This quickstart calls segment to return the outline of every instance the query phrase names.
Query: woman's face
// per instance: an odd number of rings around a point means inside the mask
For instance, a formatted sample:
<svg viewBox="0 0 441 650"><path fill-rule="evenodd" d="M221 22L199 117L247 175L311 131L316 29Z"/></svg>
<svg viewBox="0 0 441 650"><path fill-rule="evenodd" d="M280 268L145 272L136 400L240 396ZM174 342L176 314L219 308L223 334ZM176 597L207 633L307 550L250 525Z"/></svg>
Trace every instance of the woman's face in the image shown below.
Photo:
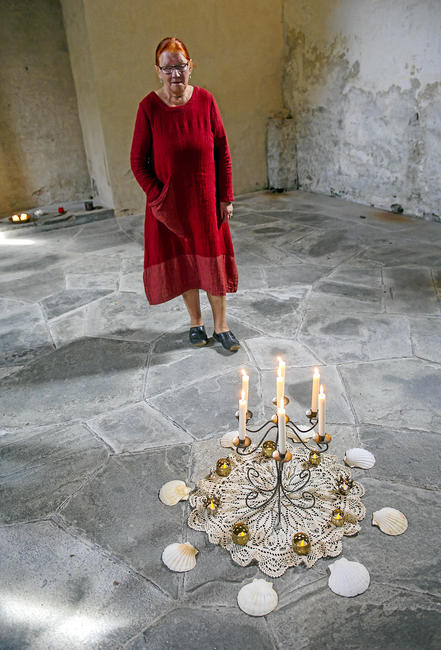
<svg viewBox="0 0 441 650"><path fill-rule="evenodd" d="M177 95L182 95L187 87L192 68L192 62L187 60L185 56L182 52L177 52L163 51L159 58L159 67L155 66L159 77L163 82L165 89L172 94Z"/></svg>

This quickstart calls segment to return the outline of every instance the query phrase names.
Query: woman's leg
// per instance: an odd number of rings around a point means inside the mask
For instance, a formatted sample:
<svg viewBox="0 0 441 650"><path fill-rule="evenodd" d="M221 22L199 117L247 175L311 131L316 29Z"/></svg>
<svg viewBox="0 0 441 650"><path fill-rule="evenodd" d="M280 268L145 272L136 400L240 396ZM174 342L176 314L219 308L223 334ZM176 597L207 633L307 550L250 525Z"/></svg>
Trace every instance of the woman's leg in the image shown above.
<svg viewBox="0 0 441 650"><path fill-rule="evenodd" d="M208 298L212 309L213 314L214 326L214 331L219 334L220 333L229 331L229 328L226 322L226 296L215 296L207 293Z"/></svg>
<svg viewBox="0 0 441 650"><path fill-rule="evenodd" d="M185 291L182 295L190 317L190 327L202 326L203 324L201 312L200 305L199 289Z"/></svg>

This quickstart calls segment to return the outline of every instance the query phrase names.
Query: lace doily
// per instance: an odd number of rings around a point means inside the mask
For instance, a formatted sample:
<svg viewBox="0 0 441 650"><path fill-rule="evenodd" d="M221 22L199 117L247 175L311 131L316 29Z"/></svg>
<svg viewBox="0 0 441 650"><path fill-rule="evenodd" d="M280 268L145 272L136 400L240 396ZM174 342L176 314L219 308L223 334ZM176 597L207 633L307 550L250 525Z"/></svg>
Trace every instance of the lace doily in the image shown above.
<svg viewBox="0 0 441 650"><path fill-rule="evenodd" d="M220 477L213 468L208 476L199 482L189 500L193 509L188 519L188 525L193 529L206 532L211 543L219 544L230 552L232 559L242 567L255 560L262 572L273 578L283 575L288 568L303 563L310 568L319 559L327 556L336 557L342 552L342 537L358 534L360 527L359 522L365 517L365 508L360 499L364 494L364 487L355 480L350 491L345 497L337 492L337 480L343 476L350 478L350 470L345 466L340 464L335 456L322 453L320 465L310 468L307 462L308 452L302 445L287 444L293 456L292 461L283 465L283 484L289 495L289 499L280 491L281 509L280 527L276 530L279 509L278 496L265 504L277 480L277 465L275 461L264 456L260 447L246 457L234 453L229 456L232 469L228 477ZM299 532L308 533L312 548L306 556L299 556L292 549L293 536ZM245 546L239 546L232 541L232 527L239 522L247 523L251 537ZM332 511L338 508L344 512L344 526L336 527L331 521ZM221 502L215 515L206 508L206 497L215 497ZM303 487L305 474L305 470L310 470L310 481ZM267 492L257 492L255 485Z"/></svg>

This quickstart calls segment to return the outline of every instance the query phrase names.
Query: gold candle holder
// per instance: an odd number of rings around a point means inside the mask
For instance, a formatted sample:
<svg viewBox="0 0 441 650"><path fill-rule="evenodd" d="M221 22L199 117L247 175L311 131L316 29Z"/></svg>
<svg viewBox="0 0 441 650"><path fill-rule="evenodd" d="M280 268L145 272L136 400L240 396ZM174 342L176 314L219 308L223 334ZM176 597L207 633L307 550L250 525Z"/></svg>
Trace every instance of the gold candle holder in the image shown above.
<svg viewBox="0 0 441 650"><path fill-rule="evenodd" d="M271 440L268 440L263 443L262 448L263 455L268 458L272 458L273 454L276 450L276 446L275 442Z"/></svg>
<svg viewBox="0 0 441 650"><path fill-rule="evenodd" d="M344 496L347 496L353 485L353 480L352 480L347 477L343 477L339 479L337 488L339 493Z"/></svg>
<svg viewBox="0 0 441 650"><path fill-rule="evenodd" d="M308 461L309 465L313 466L317 466L321 463L321 458L320 454L313 450L309 453Z"/></svg>
<svg viewBox="0 0 441 650"><path fill-rule="evenodd" d="M220 499L215 496L211 496L213 497L206 497L204 500L205 506L208 512L212 515L213 515L217 514L220 503Z"/></svg>
<svg viewBox="0 0 441 650"><path fill-rule="evenodd" d="M221 458L217 460L216 468L216 472L219 476L223 477L227 477L230 474L231 470L231 462L229 458Z"/></svg>
<svg viewBox="0 0 441 650"><path fill-rule="evenodd" d="M332 523L337 527L340 527L344 525L344 515L343 511L339 508L338 508L332 511L331 522Z"/></svg>
<svg viewBox="0 0 441 650"><path fill-rule="evenodd" d="M235 544L242 546L246 545L250 538L249 529L247 525L243 522L239 522L234 525L232 531L232 539Z"/></svg>
<svg viewBox="0 0 441 650"><path fill-rule="evenodd" d="M309 536L306 533L300 532L295 534L293 538L292 545L294 552L299 555L307 555L311 549L311 545Z"/></svg>

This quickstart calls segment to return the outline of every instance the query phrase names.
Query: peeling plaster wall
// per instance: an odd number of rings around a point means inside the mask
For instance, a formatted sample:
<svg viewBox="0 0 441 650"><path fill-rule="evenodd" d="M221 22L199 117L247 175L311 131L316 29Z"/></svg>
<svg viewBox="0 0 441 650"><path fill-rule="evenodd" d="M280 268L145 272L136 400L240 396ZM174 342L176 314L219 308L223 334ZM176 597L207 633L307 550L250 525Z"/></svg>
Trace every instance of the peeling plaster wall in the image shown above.
<svg viewBox="0 0 441 650"><path fill-rule="evenodd" d="M441 6L439 0L317 0L284 0L284 42L285 72L283 88L284 105L295 118L297 167L300 188L306 190L334 195L388 209L394 204L415 215L438 219L441 212Z"/></svg>
<svg viewBox="0 0 441 650"><path fill-rule="evenodd" d="M84 199L91 191L78 115L78 109L63 26L61 11L58 0L3 0L0 4L0 41L1 55L0 78L0 115L1 135L0 160L0 214L5 217L13 211L51 203Z"/></svg>
<svg viewBox="0 0 441 650"><path fill-rule="evenodd" d="M144 209L145 197L133 178L129 161L129 153L138 102L148 93L159 87L154 68L154 53L158 42L165 36L176 35L185 42L195 63L192 82L213 92L220 107L229 139L233 162L234 188L236 193L253 191L267 187L266 152L266 127L268 116L282 109L281 83L283 40L282 17L282 0L243 0L239 3L234 0L194 0L190 3L176 0L132 0L119 3L108 0L62 0L69 43L74 40L68 9L79 4L83 6L88 49L94 76L94 90L103 133L109 178L112 189L116 213L139 212ZM75 78L85 77L79 70L85 52L78 46L71 49L71 60ZM80 114L86 116L89 110L85 105L87 94L81 92L77 83Z"/></svg>

